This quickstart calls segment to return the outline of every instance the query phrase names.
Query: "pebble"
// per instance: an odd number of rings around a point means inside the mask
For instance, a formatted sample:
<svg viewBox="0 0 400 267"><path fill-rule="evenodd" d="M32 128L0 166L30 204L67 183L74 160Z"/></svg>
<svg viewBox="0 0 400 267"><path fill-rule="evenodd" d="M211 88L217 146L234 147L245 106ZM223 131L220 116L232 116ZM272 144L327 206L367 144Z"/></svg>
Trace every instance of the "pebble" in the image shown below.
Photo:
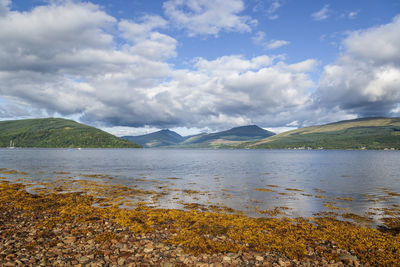
<svg viewBox="0 0 400 267"><path fill-rule="evenodd" d="M153 248L146 248L142 251L145 253L149 253L153 251Z"/></svg>
<svg viewBox="0 0 400 267"><path fill-rule="evenodd" d="M88 263L90 260L87 256L82 256L81 258L80 256L79 263L84 264Z"/></svg>
<svg viewBox="0 0 400 267"><path fill-rule="evenodd" d="M256 261L260 261L260 262L264 261L264 258L261 256L256 256L255 260L256 258Z"/></svg>

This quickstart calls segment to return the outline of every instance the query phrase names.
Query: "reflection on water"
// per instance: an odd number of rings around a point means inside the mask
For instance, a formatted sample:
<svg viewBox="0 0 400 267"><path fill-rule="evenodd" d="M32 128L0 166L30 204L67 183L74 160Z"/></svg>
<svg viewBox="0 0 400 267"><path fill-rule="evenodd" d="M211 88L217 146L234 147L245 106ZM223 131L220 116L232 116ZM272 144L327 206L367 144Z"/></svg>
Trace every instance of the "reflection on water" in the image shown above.
<svg viewBox="0 0 400 267"><path fill-rule="evenodd" d="M123 184L135 188L166 193L161 196L141 196L141 200L151 202L160 207L179 208L190 202L211 205L218 204L244 211L251 215L267 214L273 210L292 216L310 216L314 213L332 211L340 213L350 213L380 215L382 209L400 204L400 151L299 151L277 150L252 150L132 149L18 149L12 150L0 149L0 168L7 168L29 173L29 176L38 181L73 180L92 180ZM18 175L4 172L1 176L16 179Z"/></svg>

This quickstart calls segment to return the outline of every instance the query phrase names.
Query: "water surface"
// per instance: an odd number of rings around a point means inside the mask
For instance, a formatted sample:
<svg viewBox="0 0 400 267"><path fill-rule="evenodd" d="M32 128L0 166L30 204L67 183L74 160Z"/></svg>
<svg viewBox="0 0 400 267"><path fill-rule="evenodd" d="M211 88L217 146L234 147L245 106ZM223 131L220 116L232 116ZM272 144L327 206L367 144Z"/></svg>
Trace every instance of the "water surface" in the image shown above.
<svg viewBox="0 0 400 267"><path fill-rule="evenodd" d="M90 174L105 174L114 178L119 183L144 189L157 190L163 187L169 189L170 193L159 200L153 201L156 206L172 208L179 208L185 203L218 204L241 210L251 215L257 215L256 210L267 210L276 207L287 207L286 214L292 216L310 216L314 213L333 210L326 205L341 208L335 212L371 213L382 214L382 208L395 207L400 204L400 199L397 195L400 191L400 151L360 151L318 150L304 151L282 150L210 150L188 149L11 149L0 149L0 167L27 172L34 181L60 179L62 171L66 179L88 179L81 175ZM199 193L187 194L181 190L195 190ZM10 179L17 179L16 175L3 175ZM266 192L259 189L269 189L273 192Z"/></svg>

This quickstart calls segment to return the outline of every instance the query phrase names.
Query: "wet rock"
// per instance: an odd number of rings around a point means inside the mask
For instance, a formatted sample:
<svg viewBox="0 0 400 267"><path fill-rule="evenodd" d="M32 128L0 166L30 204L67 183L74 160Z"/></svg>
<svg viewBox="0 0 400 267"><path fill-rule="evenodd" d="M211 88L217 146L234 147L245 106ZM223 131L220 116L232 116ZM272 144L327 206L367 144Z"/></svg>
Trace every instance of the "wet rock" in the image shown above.
<svg viewBox="0 0 400 267"><path fill-rule="evenodd" d="M355 262L357 262L357 257L350 254L340 254L339 256L339 260L343 262L344 264L349 265L354 265Z"/></svg>
<svg viewBox="0 0 400 267"><path fill-rule="evenodd" d="M146 248L142 251L145 253L151 253L153 250L153 248Z"/></svg>
<svg viewBox="0 0 400 267"><path fill-rule="evenodd" d="M79 262L80 264L84 264L89 263L90 259L86 256L83 256L79 258Z"/></svg>
<svg viewBox="0 0 400 267"><path fill-rule="evenodd" d="M226 256L223 257L223 262L230 263L231 263L232 259L230 258L232 257Z"/></svg>
<svg viewBox="0 0 400 267"><path fill-rule="evenodd" d="M260 262L264 261L264 258L261 256L257 256L255 257L256 261L260 261Z"/></svg>
<svg viewBox="0 0 400 267"><path fill-rule="evenodd" d="M117 261L117 262L119 266L123 266L124 265L126 260L123 258L119 258Z"/></svg>

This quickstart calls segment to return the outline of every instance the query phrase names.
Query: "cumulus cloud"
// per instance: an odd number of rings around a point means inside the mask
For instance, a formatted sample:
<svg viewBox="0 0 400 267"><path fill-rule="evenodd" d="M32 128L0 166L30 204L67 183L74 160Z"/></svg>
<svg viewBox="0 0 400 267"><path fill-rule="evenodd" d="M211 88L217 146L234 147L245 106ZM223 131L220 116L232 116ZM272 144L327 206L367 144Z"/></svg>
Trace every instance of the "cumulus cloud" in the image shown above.
<svg viewBox="0 0 400 267"><path fill-rule="evenodd" d="M345 50L335 63L325 66L324 71L321 77L318 92L319 103L328 107L338 107L343 110L364 116L391 115L396 109L400 100L400 36L399 32L400 26L400 17L396 16L391 23L363 30L352 32L343 42Z"/></svg>
<svg viewBox="0 0 400 267"><path fill-rule="evenodd" d="M169 19L179 28L186 29L189 36L204 35L217 35L221 30L230 31L247 32L251 31L251 26L257 23L257 21L246 16L239 16L238 14L244 10L244 4L242 0L232 0L228 3L224 0L209 1L207 0L190 0L186 1L180 0L169 0L163 4L165 12Z"/></svg>
<svg viewBox="0 0 400 267"><path fill-rule="evenodd" d="M285 40L271 40L271 41L267 43L266 47L268 48L266 49L276 49L286 45L290 44L290 42Z"/></svg>
<svg viewBox="0 0 400 267"><path fill-rule="evenodd" d="M138 117L136 109L129 110L129 105L134 106L133 102L146 94L146 89L154 86L168 75L170 68L164 59L175 54L176 42L173 38L152 30L165 25L162 19L155 17L145 17L140 24L129 21L118 21L103 11L99 6L88 3L68 2L63 3L55 2L49 5L34 8L31 12L10 12L5 16L0 18L0 93L15 97L50 111L55 111L64 116L74 114L101 119L118 115L119 104L126 108L122 111ZM117 29L121 38L125 38L122 47L118 48L113 33ZM135 32L141 37L131 37Z"/></svg>
<svg viewBox="0 0 400 267"><path fill-rule="evenodd" d="M289 45L290 43L289 41L283 40L275 40L273 39L269 41L266 40L266 36L265 32L261 31L258 31L252 39L255 44L260 45L264 47L264 49L269 50L276 49L286 45Z"/></svg>
<svg viewBox="0 0 400 267"><path fill-rule="evenodd" d="M255 44L260 45L264 44L266 39L266 35L265 32L261 31L258 31L253 37L252 39Z"/></svg>
<svg viewBox="0 0 400 267"><path fill-rule="evenodd" d="M211 61L199 58L195 64L196 70L182 70L174 72L172 81L162 85L162 90L169 93L172 99L182 99L173 106L186 112L178 112L176 116L181 116L181 120L186 121L186 126L193 127L205 127L218 128L222 127L248 124L253 122L264 123L271 123L280 119L288 119L281 116L283 112L302 108L308 104L309 96L308 88L315 86L307 73L292 70L290 65L280 62L274 62L274 59L266 56L257 57L250 59L246 59L240 56L226 56Z"/></svg>
<svg viewBox="0 0 400 267"><path fill-rule="evenodd" d="M5 16L9 11L9 7L11 3L11 0L0 0L0 17Z"/></svg>
<svg viewBox="0 0 400 267"><path fill-rule="evenodd" d="M0 18L0 94L18 104L19 109L11 108L22 117L24 109L27 114L52 114L76 118L86 122L115 126L162 128L183 127L216 130L252 123L270 127L288 125L295 121L300 125L310 123L309 119L315 112L320 120L345 117L352 112L345 113L333 102L326 100L328 90L321 86L318 101L332 107L330 113L318 108L310 89L317 87L310 76L318 62L312 58L291 64L285 63L281 57L264 55L249 58L239 55L220 56L214 59L196 58L188 68L177 69L166 62L176 55L177 40L162 32L170 23L159 16L144 16L136 20L118 20L108 14L98 5L68 1L62 1L39 7L27 12L9 12ZM389 58L396 58L397 40L389 55L375 55L374 63L362 61L370 51L359 50L356 54L354 45L371 33L365 31L352 34L347 40L348 53L359 62L384 66ZM398 75L395 69L383 70L376 83L382 84L383 92L388 90ZM238 20L238 13L244 7L240 6L229 13ZM1 104L0 117L12 116ZM211 35L231 28L218 24L218 30ZM200 0L197 15L206 9ZM386 35L393 31L385 27L380 30ZM380 92L374 91L376 98L380 97ZM195 11L198 6L189 6ZM340 67L344 59L336 64ZM375 34L378 28L370 30Z"/></svg>
<svg viewBox="0 0 400 267"><path fill-rule="evenodd" d="M277 19L279 16L275 13L281 6L281 4L279 0L275 0L271 2L269 7L267 11L268 15L268 18L272 20Z"/></svg>
<svg viewBox="0 0 400 267"><path fill-rule="evenodd" d="M329 16L330 9L328 4L321 9L313 13L311 16L314 20L321 21L327 19Z"/></svg>
<svg viewBox="0 0 400 267"><path fill-rule="evenodd" d="M256 12L261 12L267 15L267 18L271 20L274 20L279 18L279 14L278 16L277 11L282 5L283 0L266 0L268 1L262 0L255 0L256 3L255 4L253 8L253 11Z"/></svg>
<svg viewBox="0 0 400 267"><path fill-rule="evenodd" d="M135 40L141 40L147 37L149 33L158 28L164 28L167 26L168 22L160 16L154 15L146 15L141 18L139 23L131 21L126 20L122 20L118 25L119 29L123 32L123 36L128 39Z"/></svg>

